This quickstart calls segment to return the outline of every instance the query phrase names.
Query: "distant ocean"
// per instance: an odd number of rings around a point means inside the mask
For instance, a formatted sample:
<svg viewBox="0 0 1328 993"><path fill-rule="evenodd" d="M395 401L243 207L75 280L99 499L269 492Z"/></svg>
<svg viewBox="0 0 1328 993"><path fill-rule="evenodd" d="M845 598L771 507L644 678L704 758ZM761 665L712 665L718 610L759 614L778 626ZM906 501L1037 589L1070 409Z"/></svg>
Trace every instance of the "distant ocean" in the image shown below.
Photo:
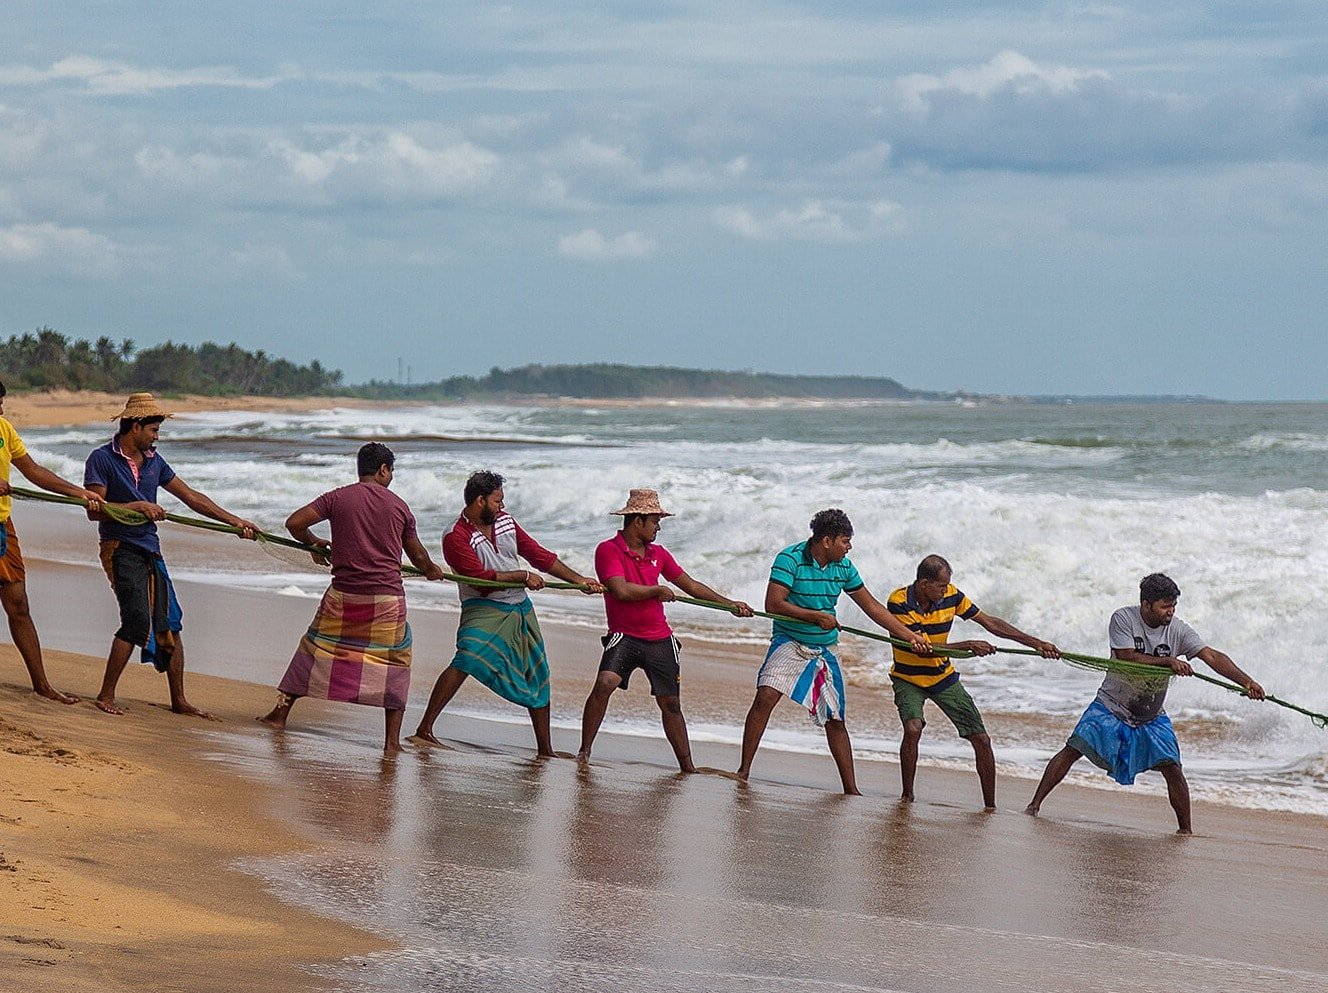
<svg viewBox="0 0 1328 993"><path fill-rule="evenodd" d="M1137 599L1138 580L1152 570L1171 574L1183 591L1178 614L1280 696L1328 712L1328 405L981 405L840 403L513 407L479 405L335 410L306 414L181 415L166 426L162 451L188 481L275 531L291 509L354 477L352 454L362 440L381 439L398 452L395 490L412 505L431 550L459 509L462 483L474 468L492 468L506 475L508 507L530 532L587 572L594 546L613 531L611 512L633 486L653 486L673 513L660 536L694 576L759 605L774 552L805 537L812 512L829 505L845 508L857 528L852 558L878 597L910 580L918 558L936 551L954 563L956 584L983 608L1070 650L1105 655L1109 613ZM1297 714L1179 679L1168 700L1170 714L1201 732L1181 735L1198 795L1240 804L1328 813L1328 735ZM1044 717L1069 730L1100 678L1061 664L999 655L961 663L965 681L985 711ZM189 563L186 575L215 582L315 595L326 579L273 561L269 575L235 574L222 564ZM86 455L108 432L83 428L24 431L39 459L75 479ZM762 643L769 625L679 605L669 615L680 633L717 641ZM540 600L543 617L599 629L603 612L596 601L549 595ZM997 745L1001 762L1036 772L1047 752L1007 733ZM877 682L888 664L882 646L849 639L859 681ZM411 585L414 607L455 610L454 587ZM966 753L932 748L931 761L968 761ZM824 748L812 732L786 747ZM845 623L870 625L846 600ZM983 635L976 626L960 624L954 639ZM738 728L711 728L706 733L736 739Z"/></svg>

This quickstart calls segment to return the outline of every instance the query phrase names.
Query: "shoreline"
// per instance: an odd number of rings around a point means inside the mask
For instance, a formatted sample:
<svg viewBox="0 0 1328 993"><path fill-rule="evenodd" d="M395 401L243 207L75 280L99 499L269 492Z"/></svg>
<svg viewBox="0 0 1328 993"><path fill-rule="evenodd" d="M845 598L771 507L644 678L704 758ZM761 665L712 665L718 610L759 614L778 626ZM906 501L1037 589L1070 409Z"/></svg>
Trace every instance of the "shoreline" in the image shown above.
<svg viewBox="0 0 1328 993"><path fill-rule="evenodd" d="M279 594L275 584L257 587L190 578L193 569L280 573L292 568L255 544L172 526L162 533L187 616L190 671L233 676L260 684L278 679L288 659L288 641L306 625L327 577L309 573L315 593ZM17 525L31 564L45 570L28 577L33 616L46 642L64 650L94 654L104 653L106 633L115 628L114 608L102 571L92 563L96 535L64 508L28 503L18 508ZM687 718L700 752L738 740L766 642L731 642L691 634L680 624L679 607L673 613L682 640ZM875 645L847 639L840 654L849 685L850 727L858 761L884 770L885 794L897 791L897 748L902 732L888 685L875 666ZM1017 793L1031 795L1047 759L1061 747L1076 717L1001 710L989 705L982 709L996 748L998 769ZM548 616L555 601L579 596L572 594L547 594L540 619L553 664L553 721L568 726L579 722L581 705L598 666L602 628ZM1290 787L1259 789L1200 773L1190 777L1195 799L1240 811L1273 811L1328 818L1321 801L1298 799ZM421 680L431 684L451 656L457 613L454 601L438 606L435 586L427 608L411 597L411 621L416 643L416 698ZM943 770L961 777L972 775L971 751L946 720L936 715L929 721L920 759L922 789L930 769ZM818 754L824 740L801 711L786 704L775 711L765 743L784 754ZM658 715L648 695L616 694L608 722L631 721L630 737L658 727ZM1223 733L1174 718L1183 747L1190 740L1189 758L1200 770L1223 753L1199 748L1200 740ZM1122 795L1122 789L1089 763L1080 762L1066 781L1110 798ZM457 704L492 713L506 708L498 699L467 683ZM55 604L70 598L86 605L84 622L73 626ZM1165 803L1161 780L1145 776L1132 792ZM224 618L240 613L248 618L244 631L233 631ZM413 699L407 725L424 699ZM226 647L240 652L242 663L229 658ZM424 590L423 582L411 582L406 590Z"/></svg>
<svg viewBox="0 0 1328 993"><path fill-rule="evenodd" d="M1021 814L1030 783L1001 774L997 813L979 812L973 770L928 765L920 770L916 804L896 800L897 765L887 760L859 764L863 798L841 797L829 755L764 748L745 789L725 775L678 776L644 685L616 695L588 771L569 761L535 762L525 715L514 708L494 719L473 712L503 705L471 681L438 723L443 748L411 748L393 763L380 761L381 717L375 709L305 700L282 735L257 725L312 602L183 583L192 701L226 720L221 726L169 714L162 677L133 661L120 684L125 717L105 716L88 704L104 663L93 651L113 625L113 608L94 569L30 561L33 607L85 602L87 655L46 649L51 681L84 701L67 708L32 697L13 647L0 648L0 748L7 752L6 817L0 817L1 893L0 965L49 993L158 987L205 991L283 986L312 991L376 968L405 979L370 989L415 989L412 918L358 911L343 866L373 891L380 862L405 900L417 875L431 887L494 871L528 849L539 873L576 888L587 873L617 887L624 882L608 823L664 847L638 851L646 877L626 876L629 896L645 886L661 900L638 912L677 920L709 876L657 874L654 859L699 858L697 873L734 845L747 852L733 886L757 886L742 905L759 920L785 903L815 913L852 893L849 909L890 908L886 926L911 930L938 914L1015 974L1026 966L989 947L986 929L1045 935L1052 946L1071 937L1035 878L1050 864L1062 876L1080 859L1100 879L1131 878L1141 852L1177 891L1172 898L1217 931L1184 940L1168 931L1105 932L1097 941L1166 950L1193 939L1207 961L1232 957L1257 973L1282 959L1299 970L1314 969L1315 951L1294 941L1292 924L1328 889L1322 816L1195 804L1196 838L1178 844L1166 798L1064 784L1037 820ZM849 855L841 874L863 859L871 877L807 891L784 888L793 852L758 854L787 830L797 837L824 832ZM758 653L746 648L724 652L691 642L685 656L688 717L700 724L710 696L750 680ZM556 711L574 716L593 678L591 633L549 625ZM950 853L983 852L993 877L969 877L967 854L944 876L952 888L914 905L896 903L914 883L894 857L922 857L941 836ZM405 731L411 731L444 658L453 615L418 611L417 658ZM1260 903L1256 932L1241 935L1247 918L1227 923L1220 907L1252 894ZM698 763L720 771L736 766L735 745L708 741L697 749ZM499 909L518 927L542 919L538 904L517 899ZM554 744L566 756L575 750L575 727L554 726ZM72 633L47 616L38 619L49 644ZM771 726L805 724L805 715L785 704ZM615 733L622 719L650 722L651 735ZM448 890L449 898L487 906L484 894ZM887 901L873 888L905 886ZM290 886L300 897L289 904L277 892ZM1025 893L1011 904L1003 887ZM885 849L862 847L879 835Z"/></svg>
<svg viewBox="0 0 1328 993"><path fill-rule="evenodd" d="M104 423L109 426L123 406L128 393L122 394L58 389L47 391L12 392L6 398L9 408L5 415L18 429L82 426ZM354 397L285 397L239 396L219 397L187 394L180 396L159 395L158 399L170 412L183 414L234 411L275 412L302 412L337 407L359 408L379 405L378 401Z"/></svg>

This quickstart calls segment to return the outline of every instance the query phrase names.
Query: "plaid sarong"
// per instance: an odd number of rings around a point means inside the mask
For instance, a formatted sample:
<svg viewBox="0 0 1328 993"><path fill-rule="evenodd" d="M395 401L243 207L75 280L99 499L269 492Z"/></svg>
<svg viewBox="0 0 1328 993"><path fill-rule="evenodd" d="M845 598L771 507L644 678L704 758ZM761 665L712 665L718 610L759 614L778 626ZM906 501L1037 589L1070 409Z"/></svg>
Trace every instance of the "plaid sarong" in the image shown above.
<svg viewBox="0 0 1328 993"><path fill-rule="evenodd" d="M284 693L381 707L388 710L405 709L409 692L412 636L406 617L406 603L404 595L351 594L329 588L324 595L311 625L301 640L278 688Z"/></svg>
<svg viewBox="0 0 1328 993"><path fill-rule="evenodd" d="M546 707L550 702L550 672L541 631L529 598L516 605L477 598L463 601L455 655L451 666L475 678L506 700L530 709Z"/></svg>
<svg viewBox="0 0 1328 993"><path fill-rule="evenodd" d="M845 717L845 702L844 683L838 660L829 646L807 646L784 635L773 636L766 658L758 671L757 686L769 686L788 696L791 700L807 709L812 720L821 728L829 720L843 721Z"/></svg>

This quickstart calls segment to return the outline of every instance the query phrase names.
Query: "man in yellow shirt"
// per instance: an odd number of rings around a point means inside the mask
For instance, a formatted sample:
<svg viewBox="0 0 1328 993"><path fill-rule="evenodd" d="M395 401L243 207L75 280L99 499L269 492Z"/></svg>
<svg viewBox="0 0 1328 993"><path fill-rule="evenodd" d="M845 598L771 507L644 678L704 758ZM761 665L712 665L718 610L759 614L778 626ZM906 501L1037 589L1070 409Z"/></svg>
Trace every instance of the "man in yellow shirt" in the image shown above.
<svg viewBox="0 0 1328 993"><path fill-rule="evenodd" d="M16 468L32 483L51 492L83 499L95 510L100 504L100 497L65 480L33 460L13 425L2 414L6 389L0 382L0 523L4 524L0 532L0 601L6 614L12 639L27 667L34 691L37 695L66 704L77 703L77 697L57 691L51 685L45 673L39 638L30 614L25 582L25 568L17 535L11 518L12 500L9 480L12 466Z"/></svg>
<svg viewBox="0 0 1328 993"><path fill-rule="evenodd" d="M922 711L928 700L938 706L954 725L959 735L972 744L985 808L995 809L995 761L990 739L980 713L948 657L939 653L921 656L895 646L890 677L904 733L900 751L903 801L912 801L920 738L926 722ZM929 555L919 563L914 584L895 590L887 600L887 610L910 631L923 636L934 645L946 645L955 617L976 622L992 634L1026 645L1048 658L1059 658L1057 646L1024 633L1001 618L984 613L951 583L952 571L949 563L939 555ZM949 646L983 656L995 653L995 647L984 640L969 640Z"/></svg>

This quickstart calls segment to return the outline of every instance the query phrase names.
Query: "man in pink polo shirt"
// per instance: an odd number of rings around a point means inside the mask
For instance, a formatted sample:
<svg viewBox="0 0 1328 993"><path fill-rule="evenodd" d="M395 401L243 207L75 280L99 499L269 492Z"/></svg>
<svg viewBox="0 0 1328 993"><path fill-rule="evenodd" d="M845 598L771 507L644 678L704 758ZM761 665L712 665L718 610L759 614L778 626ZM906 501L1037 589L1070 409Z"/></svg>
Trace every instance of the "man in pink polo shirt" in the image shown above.
<svg viewBox="0 0 1328 993"><path fill-rule="evenodd" d="M630 675L639 668L644 670L661 713L663 728L683 773L695 772L680 697L679 646L666 619L663 604L677 597L671 588L660 583L661 578L681 588L688 596L724 603L738 616L752 617L752 608L745 603L724 597L688 575L665 548L654 543L663 517L673 516L661 508L656 491L649 489L632 489L625 507L612 513L623 517L623 528L614 537L598 545L595 556L596 575L606 589L604 598L608 631L602 640L605 647L597 679L585 705L579 759L587 760L613 691L627 688Z"/></svg>

